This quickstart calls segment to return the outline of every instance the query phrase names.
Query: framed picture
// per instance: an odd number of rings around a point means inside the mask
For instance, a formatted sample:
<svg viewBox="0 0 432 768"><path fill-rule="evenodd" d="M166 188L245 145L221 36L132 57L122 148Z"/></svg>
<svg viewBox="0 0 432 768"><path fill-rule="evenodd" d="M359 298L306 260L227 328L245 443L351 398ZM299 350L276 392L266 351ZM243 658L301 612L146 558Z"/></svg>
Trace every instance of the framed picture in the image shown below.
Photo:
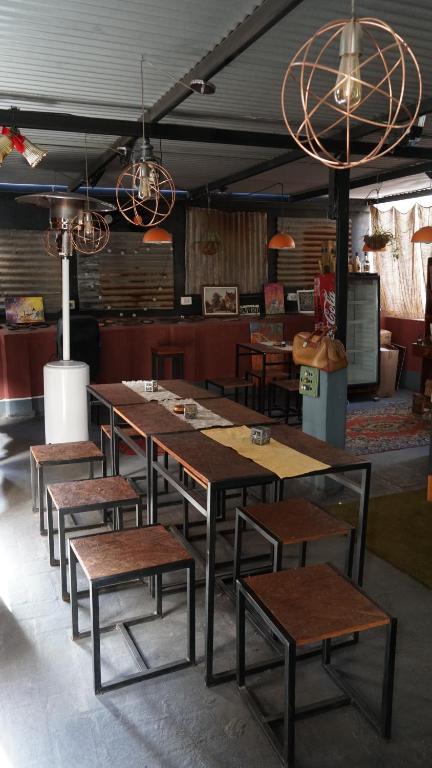
<svg viewBox="0 0 432 768"><path fill-rule="evenodd" d="M43 296L5 296L5 307L6 323L16 325L30 325L44 322L45 321Z"/></svg>
<svg viewBox="0 0 432 768"><path fill-rule="evenodd" d="M264 286L265 309L266 315L277 314L283 314L285 310L284 297L284 286L280 283L269 283Z"/></svg>
<svg viewBox="0 0 432 768"><path fill-rule="evenodd" d="M226 317L239 315L239 297L238 286L203 286L202 290L203 312L204 316L208 317L217 316L222 316Z"/></svg>
<svg viewBox="0 0 432 768"><path fill-rule="evenodd" d="M314 290L312 289L310 290L298 290L297 294L298 312L306 314L314 314Z"/></svg>

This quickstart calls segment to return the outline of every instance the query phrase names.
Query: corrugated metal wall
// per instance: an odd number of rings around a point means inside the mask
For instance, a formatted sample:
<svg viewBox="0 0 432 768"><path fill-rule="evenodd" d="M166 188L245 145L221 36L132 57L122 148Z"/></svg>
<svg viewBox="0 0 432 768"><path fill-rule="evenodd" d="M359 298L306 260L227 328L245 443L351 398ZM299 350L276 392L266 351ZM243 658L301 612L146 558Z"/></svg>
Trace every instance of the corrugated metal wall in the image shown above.
<svg viewBox="0 0 432 768"><path fill-rule="evenodd" d="M319 260L321 256L322 241L336 239L336 222L322 218L278 218L278 225L279 230L283 229L293 236L296 245L295 249L288 251L278 251L277 272L278 281L289 287L306 288L313 288L313 277L319 273Z"/></svg>
<svg viewBox="0 0 432 768"><path fill-rule="evenodd" d="M186 293L199 293L203 285L238 285L241 293L255 293L261 291L267 275L267 215L263 213L236 212L232 213L202 209L188 209L187 214L186 239ZM210 238L215 246L211 255L205 245Z"/></svg>
<svg viewBox="0 0 432 768"><path fill-rule="evenodd" d="M61 306L61 261L51 256L45 251L42 232L31 230L0 230L0 304L3 308L5 295L43 295L46 312L53 312L59 310Z"/></svg>
<svg viewBox="0 0 432 768"><path fill-rule="evenodd" d="M80 307L85 308L109 309L134 308L171 309L174 304L173 258L171 246L147 246L142 243L143 232L113 232L108 247L102 252L90 257L78 257L78 276Z"/></svg>

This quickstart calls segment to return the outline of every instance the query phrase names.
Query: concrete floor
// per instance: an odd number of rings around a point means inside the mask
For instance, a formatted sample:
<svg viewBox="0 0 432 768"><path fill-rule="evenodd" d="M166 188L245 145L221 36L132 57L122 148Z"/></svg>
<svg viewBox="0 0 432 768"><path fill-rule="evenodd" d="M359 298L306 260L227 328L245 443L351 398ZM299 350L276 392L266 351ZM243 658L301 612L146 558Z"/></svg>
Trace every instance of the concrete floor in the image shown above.
<svg viewBox="0 0 432 768"><path fill-rule="evenodd" d="M207 690L203 681L203 589L197 589L198 665L192 668L97 697L92 692L90 641L71 641L69 607L59 598L59 572L47 563L47 541L39 536L36 516L31 514L28 463L28 445L44 441L41 421L3 423L0 438L0 768L62 768L76 765L82 768L265 768L278 768L280 762L242 702L233 682ZM384 608L399 617L399 630L394 709L394 739L384 743L354 707L347 707L297 723L297 760L299 768L411 768L432 766L432 712L431 675L432 593L379 558L367 553L365 588ZM374 466L372 492L376 495L425 486L426 448L372 455ZM164 598L165 618L137 631L152 662L183 654L185 594L177 593ZM354 682L360 683L370 698L378 703L383 644L379 631L365 633L358 646L339 650L335 659ZM133 588L104 597L101 610L103 623L151 609L147 588ZM217 664L233 664L235 630L233 607L226 596L217 595ZM298 665L298 698L300 704L332 693L331 685L315 659ZM120 638L116 634L103 636L104 674L109 677L135 668ZM270 709L279 708L281 689L278 671L257 676L253 682ZM248 628L248 660L267 657L269 652L259 634ZM333 557L340 564L343 551L336 546L315 548L312 560ZM330 488L325 491L329 501L348 496ZM324 492L308 483L308 492L318 499ZM133 469L134 460L125 456L122 471ZM291 485L293 494L304 491L305 482ZM176 516L176 510L162 514L162 523ZM82 627L89 618L85 605L81 612Z"/></svg>

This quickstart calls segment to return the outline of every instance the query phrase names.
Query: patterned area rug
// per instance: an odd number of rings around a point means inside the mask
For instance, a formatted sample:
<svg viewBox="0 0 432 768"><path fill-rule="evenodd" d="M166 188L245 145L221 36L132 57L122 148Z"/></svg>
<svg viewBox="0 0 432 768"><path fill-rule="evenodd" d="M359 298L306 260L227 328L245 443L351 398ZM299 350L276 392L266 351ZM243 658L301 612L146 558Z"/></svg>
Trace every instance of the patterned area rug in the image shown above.
<svg viewBox="0 0 432 768"><path fill-rule="evenodd" d="M431 427L430 422L411 412L411 408L404 403L383 405L370 411L363 409L353 410L347 414L346 448L354 453L362 455L387 451L428 445Z"/></svg>

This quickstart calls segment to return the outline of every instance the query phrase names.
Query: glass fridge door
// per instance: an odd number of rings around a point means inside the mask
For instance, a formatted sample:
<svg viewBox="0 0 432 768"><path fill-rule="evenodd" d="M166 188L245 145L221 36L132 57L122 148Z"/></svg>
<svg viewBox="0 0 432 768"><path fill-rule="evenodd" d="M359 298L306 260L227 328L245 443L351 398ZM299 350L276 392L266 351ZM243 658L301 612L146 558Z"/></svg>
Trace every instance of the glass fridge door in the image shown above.
<svg viewBox="0 0 432 768"><path fill-rule="evenodd" d="M347 331L347 351L349 363L348 370L348 385L355 386L378 384L379 380L379 280L378 275L365 275L349 275L348 288Z"/></svg>

